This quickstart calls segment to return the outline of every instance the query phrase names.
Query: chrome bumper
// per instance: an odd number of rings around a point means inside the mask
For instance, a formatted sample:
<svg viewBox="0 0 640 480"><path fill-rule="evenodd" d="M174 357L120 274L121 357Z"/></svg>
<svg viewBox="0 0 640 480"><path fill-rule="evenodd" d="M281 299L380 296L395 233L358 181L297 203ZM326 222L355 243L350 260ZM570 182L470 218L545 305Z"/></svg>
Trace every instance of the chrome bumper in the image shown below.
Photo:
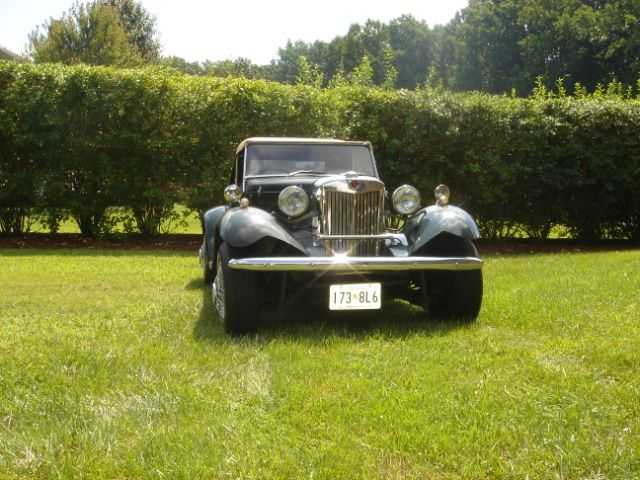
<svg viewBox="0 0 640 480"><path fill-rule="evenodd" d="M270 257L235 259L231 259L228 264L229 268L236 270L265 271L289 271L310 272L317 271L322 272L326 271L341 272L377 272L400 271L439 270L457 271L478 270L482 268L483 260L474 257L334 257Z"/></svg>

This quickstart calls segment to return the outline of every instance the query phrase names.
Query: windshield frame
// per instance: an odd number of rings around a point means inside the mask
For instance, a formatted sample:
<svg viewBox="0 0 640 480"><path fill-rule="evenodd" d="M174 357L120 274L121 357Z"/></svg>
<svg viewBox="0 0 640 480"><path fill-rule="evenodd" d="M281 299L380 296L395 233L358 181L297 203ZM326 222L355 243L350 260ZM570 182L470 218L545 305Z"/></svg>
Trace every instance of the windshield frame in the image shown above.
<svg viewBox="0 0 640 480"><path fill-rule="evenodd" d="M350 142L348 141L331 143L327 142L291 142L283 141L281 142L254 142L248 143L244 146L243 159L243 171L246 175L243 175L243 191L245 188L247 179L255 178L288 177L289 173L247 175L248 149L253 145L293 145L297 146L302 145L333 146L352 146L364 148L368 150L373 171L373 175L363 174L362 175L375 177L379 179L379 173L377 168L377 164L371 144L368 142ZM341 175L338 173L314 173L308 175L321 176L330 176Z"/></svg>

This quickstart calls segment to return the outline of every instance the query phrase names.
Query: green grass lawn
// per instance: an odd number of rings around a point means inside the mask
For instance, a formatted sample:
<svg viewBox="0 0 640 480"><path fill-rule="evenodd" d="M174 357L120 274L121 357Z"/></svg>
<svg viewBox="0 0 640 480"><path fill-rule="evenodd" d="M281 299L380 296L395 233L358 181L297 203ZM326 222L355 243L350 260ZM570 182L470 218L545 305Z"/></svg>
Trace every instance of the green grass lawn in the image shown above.
<svg viewBox="0 0 640 480"><path fill-rule="evenodd" d="M201 280L195 253L96 251L70 250L63 251L1 250L0 255L0 478L254 478L382 478L499 478L640 479L640 251L488 258L485 270L485 303L477 324L440 324L421 318L417 309L401 302L390 305L383 313L360 315L350 319L300 311L295 322L272 323L256 337L239 340L225 337Z"/></svg>

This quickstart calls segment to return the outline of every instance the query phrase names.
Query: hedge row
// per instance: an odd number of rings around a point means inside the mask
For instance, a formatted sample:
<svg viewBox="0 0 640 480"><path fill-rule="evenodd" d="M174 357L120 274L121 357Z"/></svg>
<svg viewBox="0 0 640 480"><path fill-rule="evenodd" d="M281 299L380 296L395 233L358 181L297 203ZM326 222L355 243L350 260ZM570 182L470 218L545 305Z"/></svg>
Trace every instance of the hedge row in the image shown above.
<svg viewBox="0 0 640 480"><path fill-rule="evenodd" d="M418 185L427 200L434 185L444 182L450 185L455 203L461 204L477 217L485 236L506 236L518 226L534 237L546 237L554 225L564 225L578 238L640 238L640 101L615 98L553 98L548 96L522 99L475 94L452 94L437 90L391 91L350 86L321 90L306 86L290 86L261 81L192 77L161 69L122 70L96 67L16 64L0 62L0 232L19 232L29 214L40 213L54 229L62 215L71 215L86 236L109 232L108 207L126 207L130 213L129 223L142 233L157 234L163 221L170 217L177 201L201 212L220 201L237 143L248 136L310 136L367 139L373 142L381 173L389 188L408 182Z"/></svg>

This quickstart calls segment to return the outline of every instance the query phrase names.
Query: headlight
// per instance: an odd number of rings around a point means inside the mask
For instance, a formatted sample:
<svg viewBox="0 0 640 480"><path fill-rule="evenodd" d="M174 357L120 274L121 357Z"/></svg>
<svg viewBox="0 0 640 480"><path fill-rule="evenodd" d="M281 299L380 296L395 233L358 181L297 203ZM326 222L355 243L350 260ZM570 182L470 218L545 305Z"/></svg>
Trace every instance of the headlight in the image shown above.
<svg viewBox="0 0 640 480"><path fill-rule="evenodd" d="M392 195L392 202L396 211L404 215L409 215L415 213L420 208L421 202L420 194L415 187L408 185L404 185L397 188Z"/></svg>
<svg viewBox="0 0 640 480"><path fill-rule="evenodd" d="M309 203L309 198L306 192L301 187L295 186L288 186L281 191L278 197L278 206L283 213L289 217L296 217L301 215L308 209Z"/></svg>

